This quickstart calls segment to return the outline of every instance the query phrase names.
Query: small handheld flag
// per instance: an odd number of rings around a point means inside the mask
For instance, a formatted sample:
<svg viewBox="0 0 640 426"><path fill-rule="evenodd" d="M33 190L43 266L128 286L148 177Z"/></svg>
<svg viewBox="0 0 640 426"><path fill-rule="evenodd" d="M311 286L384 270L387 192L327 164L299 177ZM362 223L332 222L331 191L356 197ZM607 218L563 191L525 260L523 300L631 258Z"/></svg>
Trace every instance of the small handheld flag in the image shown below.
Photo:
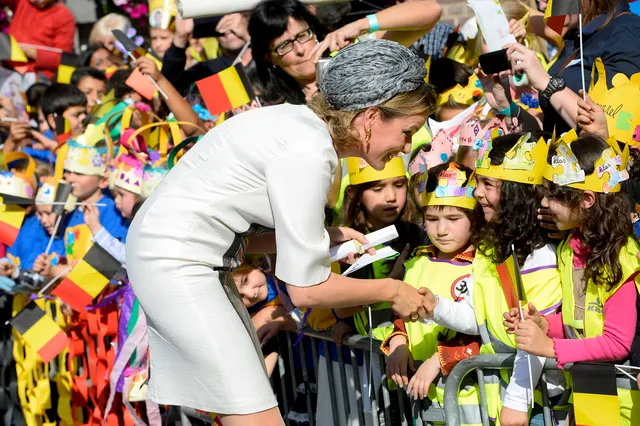
<svg viewBox="0 0 640 426"><path fill-rule="evenodd" d="M18 235L25 217L26 209L18 205L12 204L3 204L0 207L0 242L10 247L13 245Z"/></svg>
<svg viewBox="0 0 640 426"><path fill-rule="evenodd" d="M515 253L514 247L512 245L512 253L504 262L497 266L497 270L509 308L521 308L521 302L527 302L526 296L519 267Z"/></svg>
<svg viewBox="0 0 640 426"><path fill-rule="evenodd" d="M217 115L242 106L251 102L255 95L251 85L245 74L241 62L216 74L196 82L198 88L201 94L207 108L212 115Z"/></svg>
<svg viewBox="0 0 640 426"><path fill-rule="evenodd" d="M576 363L570 369L573 385L573 403L576 426L595 426L620 424L620 410L617 392L615 364L598 364Z"/></svg>
<svg viewBox="0 0 640 426"><path fill-rule="evenodd" d="M71 127L70 123L68 119L61 115L55 115L54 119L56 128L56 139L59 144L65 143L72 137Z"/></svg>
<svg viewBox="0 0 640 426"><path fill-rule="evenodd" d="M56 81L59 83L70 84L72 75L75 70L77 65L78 56L74 54L66 52L62 52L61 57L61 61L57 71L57 77Z"/></svg>
<svg viewBox="0 0 640 426"><path fill-rule="evenodd" d="M27 63L28 59L18 44L14 37L8 34L4 33L0 33L0 60L5 60L14 62L18 62Z"/></svg>
<svg viewBox="0 0 640 426"><path fill-rule="evenodd" d="M61 299L72 307L75 311L82 311L102 292L109 282L119 271L122 265L104 249L99 244L94 244L84 257L73 268L70 273L52 292L53 295Z"/></svg>
<svg viewBox="0 0 640 426"><path fill-rule="evenodd" d="M557 34L562 35L565 19L567 15L576 14L580 14L580 6L578 0L549 0L545 11L544 20L545 24Z"/></svg>
<svg viewBox="0 0 640 426"><path fill-rule="evenodd" d="M42 359L45 364L51 361L68 346L68 338L64 332L47 313L34 302L30 302L29 304L10 320L11 325L38 354Z"/></svg>

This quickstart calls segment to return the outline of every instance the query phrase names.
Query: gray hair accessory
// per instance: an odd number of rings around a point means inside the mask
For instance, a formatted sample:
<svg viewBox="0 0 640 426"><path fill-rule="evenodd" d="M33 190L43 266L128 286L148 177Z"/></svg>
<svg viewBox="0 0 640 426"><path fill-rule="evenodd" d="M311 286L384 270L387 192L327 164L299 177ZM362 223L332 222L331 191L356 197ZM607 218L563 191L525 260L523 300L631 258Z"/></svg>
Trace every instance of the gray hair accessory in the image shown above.
<svg viewBox="0 0 640 426"><path fill-rule="evenodd" d="M332 108L337 109L351 111L379 105L390 99L397 94L414 90L424 83L426 73L425 62L408 49L396 42L385 40L366 40L347 46L336 56L330 60L325 73L319 84L319 88Z"/></svg>

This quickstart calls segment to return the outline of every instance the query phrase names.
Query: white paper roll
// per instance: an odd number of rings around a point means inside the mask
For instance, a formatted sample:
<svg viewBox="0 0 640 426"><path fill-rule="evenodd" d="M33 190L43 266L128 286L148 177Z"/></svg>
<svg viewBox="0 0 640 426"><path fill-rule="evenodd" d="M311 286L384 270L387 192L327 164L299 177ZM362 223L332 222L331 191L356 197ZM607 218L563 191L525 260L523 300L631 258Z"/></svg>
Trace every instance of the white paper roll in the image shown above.
<svg viewBox="0 0 640 426"><path fill-rule="evenodd" d="M178 12L182 18L198 18L222 15L237 12L252 10L261 0L177 0ZM300 0L304 3L312 4L331 3L345 2L351 0Z"/></svg>

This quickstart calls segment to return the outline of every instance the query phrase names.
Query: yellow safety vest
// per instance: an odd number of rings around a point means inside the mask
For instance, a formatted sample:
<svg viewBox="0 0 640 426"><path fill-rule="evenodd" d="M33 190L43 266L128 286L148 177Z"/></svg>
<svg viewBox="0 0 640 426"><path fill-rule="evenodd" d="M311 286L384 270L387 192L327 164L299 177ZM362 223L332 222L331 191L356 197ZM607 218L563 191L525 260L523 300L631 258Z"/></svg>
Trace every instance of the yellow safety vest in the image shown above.
<svg viewBox="0 0 640 426"><path fill-rule="evenodd" d="M627 281L635 275L636 286L640 292L640 276L636 275L640 267L640 261L637 256L640 248L633 239L629 238L627 244L620 250L619 259L622 269L622 280L610 289L606 286L596 285L590 279L587 284L585 303L585 320L581 321L574 318L575 306L574 298L573 259L573 250L569 242L571 237L567 237L558 248L558 266L562 280L563 296L563 308L562 313L565 335L571 338L581 338L578 330L582 330L586 339L601 336L603 332L604 322L603 308L607 300ZM637 419L640 418L640 393L636 384L626 377L618 377L617 381L618 389L618 396L621 416L620 425L624 426L632 424L632 418L637 425Z"/></svg>
<svg viewBox="0 0 640 426"><path fill-rule="evenodd" d="M515 335L508 334L503 324L503 314L509 310L505 295L494 263L490 258L478 252L475 257L473 269L473 303L482 342L480 354L515 353L516 349ZM533 303L540 312L552 310L560 305L562 300L562 293L560 276L554 264L521 270L523 284L528 301ZM488 414L490 418L496 418L496 424L499 424L499 414L502 407L502 395L508 385L510 377L508 369L501 369L498 375L489 371L485 372L485 387L487 395Z"/></svg>
<svg viewBox="0 0 640 426"><path fill-rule="evenodd" d="M460 301L469 296L468 283L472 270L472 264L468 262L438 260L425 255L419 255L406 263L404 282L416 288L427 287L440 297L455 301ZM439 339L449 340L455 337L455 332L435 323L429 324L418 322L409 322L404 324L409 340L410 351L415 361L425 361L436 353ZM458 404L462 425L481 425L480 402L476 383L464 381L458 394ZM444 387L447 379L441 377L437 383L432 383L428 395L429 399L440 406L444 406Z"/></svg>

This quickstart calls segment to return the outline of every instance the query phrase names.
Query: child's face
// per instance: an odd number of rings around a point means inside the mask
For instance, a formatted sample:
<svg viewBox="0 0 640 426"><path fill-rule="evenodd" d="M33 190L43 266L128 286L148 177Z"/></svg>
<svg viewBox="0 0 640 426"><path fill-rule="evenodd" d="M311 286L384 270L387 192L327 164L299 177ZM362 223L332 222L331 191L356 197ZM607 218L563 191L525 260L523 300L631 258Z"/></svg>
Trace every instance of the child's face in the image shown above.
<svg viewBox="0 0 640 426"><path fill-rule="evenodd" d="M129 191L117 187L112 191L115 197L114 199L116 207L124 218L131 218L134 205L139 200L139 196Z"/></svg>
<svg viewBox="0 0 640 426"><path fill-rule="evenodd" d="M46 230L47 234L51 235L53 233L57 217L52 211L52 205L36 205L36 216L39 220L42 227Z"/></svg>
<svg viewBox="0 0 640 426"><path fill-rule="evenodd" d="M573 229L579 227L582 222L583 215L579 208L572 209L569 205L563 203L556 199L545 196L541 202L542 207L548 209L552 215L552 219L559 230L562 231ZM545 181L545 188L549 183Z"/></svg>
<svg viewBox="0 0 640 426"><path fill-rule="evenodd" d="M250 307L262 301L266 300L268 295L267 278L265 274L258 269L254 269L247 273L233 273L232 276L240 294L246 307Z"/></svg>
<svg viewBox="0 0 640 426"><path fill-rule="evenodd" d="M92 56L91 55L89 66L96 68L104 72L106 69L115 65L116 64L112 61L110 51L105 48L101 48L96 50Z"/></svg>
<svg viewBox="0 0 640 426"><path fill-rule="evenodd" d="M41 134L42 133L46 133L50 128L43 113L41 108L39 106L38 109L38 128Z"/></svg>
<svg viewBox="0 0 640 426"><path fill-rule="evenodd" d="M365 190L362 194L362 204L367 213L367 218L371 225L381 227L393 224L398 218L405 207L407 199L407 179L403 177L385 179L377 182L375 186Z"/></svg>
<svg viewBox="0 0 640 426"><path fill-rule="evenodd" d="M86 112L87 114L92 113L91 112L96 104L96 101L104 95L106 91L106 82L87 76L79 81L77 86L85 95L87 99Z"/></svg>
<svg viewBox="0 0 640 426"><path fill-rule="evenodd" d="M31 4L33 4L36 8L41 9L43 9L47 7L55 2L55 0L29 0Z"/></svg>
<svg viewBox="0 0 640 426"><path fill-rule="evenodd" d="M108 179L104 177L91 175L86 175L73 172L65 172L64 179L72 185L72 195L76 197L81 202L85 201L93 196L100 191L108 186Z"/></svg>
<svg viewBox="0 0 640 426"><path fill-rule="evenodd" d="M500 203L500 192L501 182L499 179L482 176L477 176L477 186L474 192L474 195L482 207L485 219L488 223L496 217L498 208Z"/></svg>
<svg viewBox="0 0 640 426"><path fill-rule="evenodd" d="M165 53L171 46L173 38L173 33L169 30L157 28L151 28L150 30L151 46L153 51L162 59Z"/></svg>
<svg viewBox="0 0 640 426"><path fill-rule="evenodd" d="M66 109L63 115L69 122L71 128L72 136L78 136L83 134L85 129L83 122L86 117L86 106L73 106Z"/></svg>
<svg viewBox="0 0 640 426"><path fill-rule="evenodd" d="M424 215L424 221L427 233L431 242L442 252L447 253L454 253L467 248L471 237L471 222L465 213L458 208L449 206L441 207L430 206L425 208Z"/></svg>

